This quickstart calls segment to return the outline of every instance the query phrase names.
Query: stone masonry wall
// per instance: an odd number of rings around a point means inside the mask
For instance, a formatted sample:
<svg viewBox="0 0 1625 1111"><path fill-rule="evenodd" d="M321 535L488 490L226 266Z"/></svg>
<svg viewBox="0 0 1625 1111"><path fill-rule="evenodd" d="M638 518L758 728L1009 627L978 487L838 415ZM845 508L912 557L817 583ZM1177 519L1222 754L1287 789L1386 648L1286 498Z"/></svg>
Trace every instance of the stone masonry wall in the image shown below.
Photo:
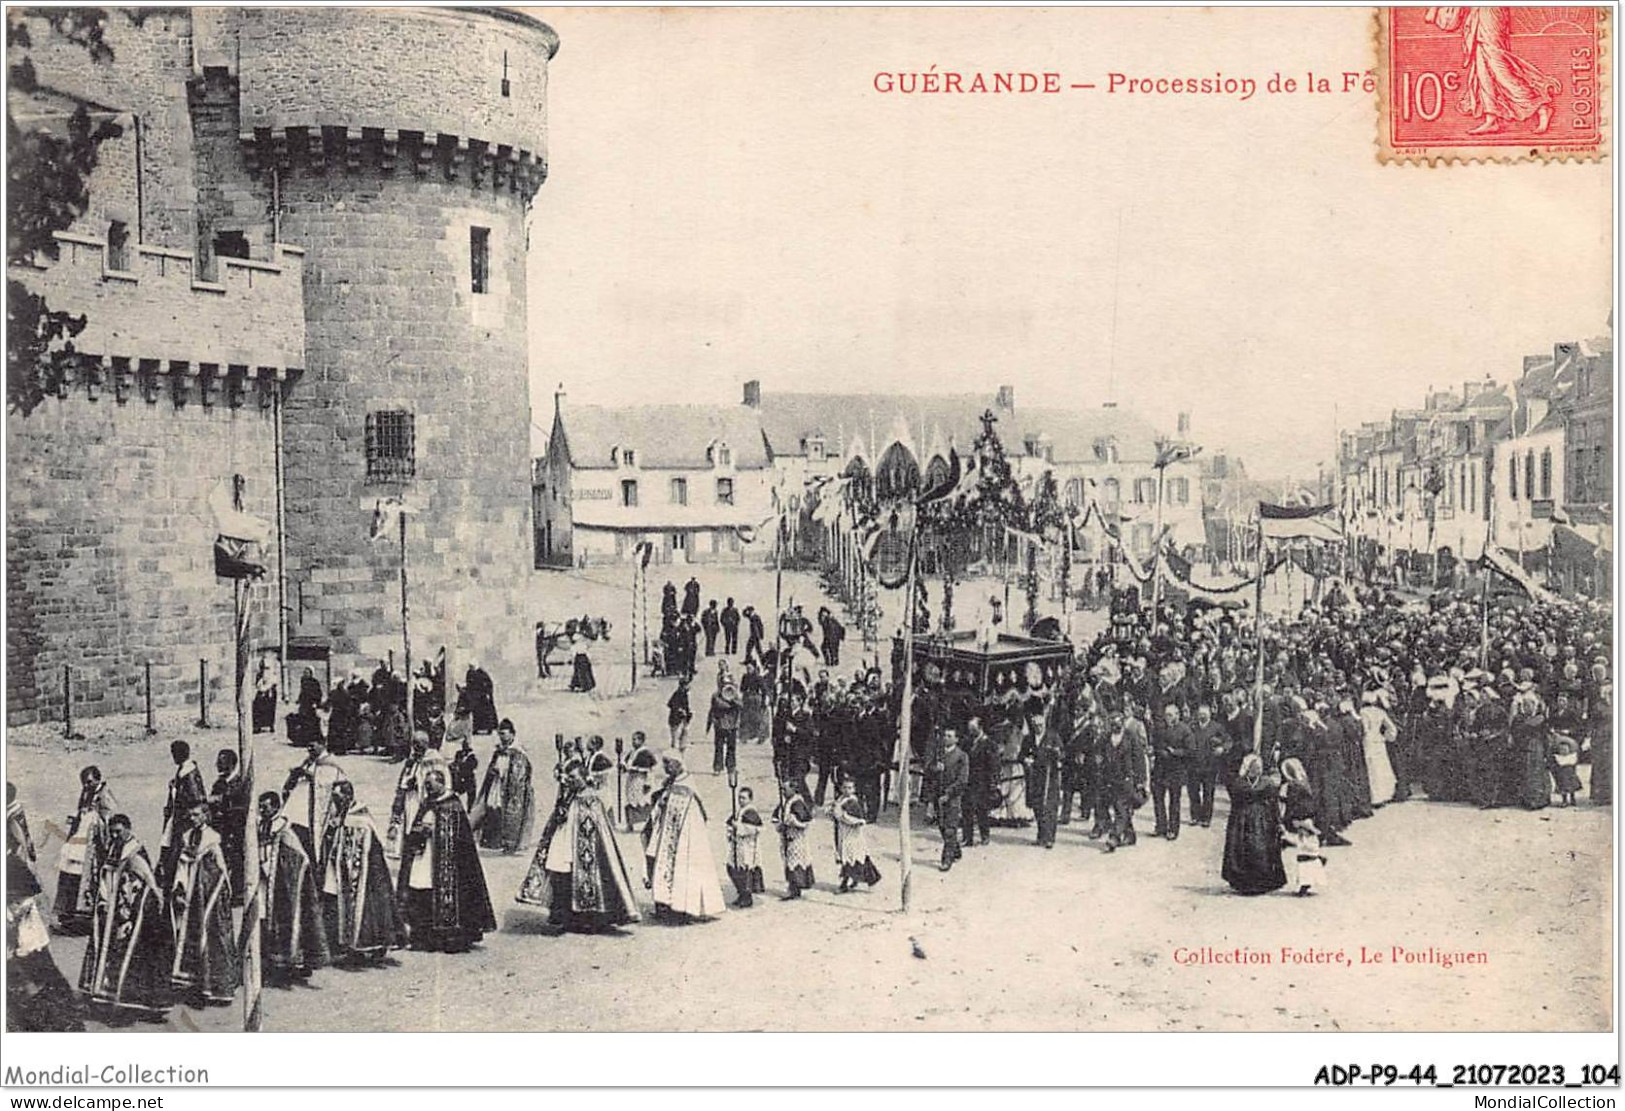
<svg viewBox="0 0 1625 1111"><path fill-rule="evenodd" d="M229 9L217 32L235 41L206 48L240 60L243 129L338 126L416 130L432 136L442 133L538 153L545 149L547 65L559 43L552 30L526 17L478 9L397 8L389 9L255 7ZM505 56L509 95L501 95Z"/></svg>
<svg viewBox="0 0 1625 1111"><path fill-rule="evenodd" d="M203 405L195 394L179 407L167 392L150 401L134 393L121 402L105 392L95 401L77 388L65 398L48 400L27 417L12 416L7 423L7 721L14 725L63 717L63 665L73 668L75 716L138 711L143 707L143 663L153 662L155 703L161 707L196 703L199 658L208 659L217 713L229 714L233 638L231 584L215 578L212 559L213 519L206 502L218 484L238 472L246 477L245 510L273 520L272 417L259 403ZM275 568L254 588L257 638L275 643Z"/></svg>
<svg viewBox="0 0 1625 1111"><path fill-rule="evenodd" d="M478 659L500 680L515 682L528 672L526 586L531 577L524 215L516 198L446 182L411 178L364 180L338 175L294 177L283 182L283 235L307 245L306 292L308 371L285 412L290 593L298 633L328 639L338 667L371 666L401 646L397 542L370 543L366 536L376 499L401 492L415 509L407 532L414 659L446 644L459 660ZM365 445L367 413L399 408L415 413L416 477L404 487L367 484ZM470 291L469 226L490 228L492 291L478 296Z"/></svg>
<svg viewBox="0 0 1625 1111"><path fill-rule="evenodd" d="M134 211L133 196L123 192L111 203L118 211L108 211L109 194L99 187L92 195L92 211L80 231L104 236L106 218L125 219L132 239L192 254L196 244L194 219L194 164L186 82L192 76L190 58L191 18L184 9L109 9L107 40L115 55L110 63L93 63L86 52L50 32L38 19L28 21L34 46L29 52L42 83L117 111L129 146L127 164L133 174L137 129L131 117L140 117L139 137L142 186L140 211Z"/></svg>

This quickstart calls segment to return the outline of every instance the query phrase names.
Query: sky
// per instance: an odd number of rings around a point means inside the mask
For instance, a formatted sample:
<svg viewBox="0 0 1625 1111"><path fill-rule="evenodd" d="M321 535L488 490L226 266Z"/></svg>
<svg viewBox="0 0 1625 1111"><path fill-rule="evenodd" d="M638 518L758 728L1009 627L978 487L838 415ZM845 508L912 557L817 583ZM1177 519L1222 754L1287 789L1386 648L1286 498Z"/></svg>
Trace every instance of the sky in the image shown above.
<svg viewBox="0 0 1625 1111"><path fill-rule="evenodd" d="M1012 384L1018 403L1089 407L1114 399L1167 429L1188 409L1198 442L1239 456L1258 477L1305 477L1334 456L1335 430L1419 403L1427 387L1516 378L1524 354L1605 332L1612 298L1607 164L1382 166L1375 157L1376 103L1369 93L1185 96L1108 93L1109 76L1251 76L1359 73L1373 65L1371 10L533 9L562 39L549 73L549 176L533 209L529 285L533 411L542 439L559 383L576 402L737 402L745 379L760 379L764 391L987 392ZM1099 88L1029 96L908 96L876 92L875 74L935 67L941 72L1050 71Z"/></svg>

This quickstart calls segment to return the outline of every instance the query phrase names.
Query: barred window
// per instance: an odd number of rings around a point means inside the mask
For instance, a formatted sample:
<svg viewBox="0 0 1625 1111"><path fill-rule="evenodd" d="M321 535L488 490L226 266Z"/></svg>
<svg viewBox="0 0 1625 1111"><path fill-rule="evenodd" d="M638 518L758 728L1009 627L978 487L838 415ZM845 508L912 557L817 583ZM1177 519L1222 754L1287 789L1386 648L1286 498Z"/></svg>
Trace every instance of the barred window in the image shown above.
<svg viewBox="0 0 1625 1111"><path fill-rule="evenodd" d="M734 481L730 478L719 478L716 483L717 501L721 505L730 506L734 505Z"/></svg>
<svg viewBox="0 0 1625 1111"><path fill-rule="evenodd" d="M413 413L401 410L370 412L366 419L367 483L399 482L410 480L415 474L415 426Z"/></svg>

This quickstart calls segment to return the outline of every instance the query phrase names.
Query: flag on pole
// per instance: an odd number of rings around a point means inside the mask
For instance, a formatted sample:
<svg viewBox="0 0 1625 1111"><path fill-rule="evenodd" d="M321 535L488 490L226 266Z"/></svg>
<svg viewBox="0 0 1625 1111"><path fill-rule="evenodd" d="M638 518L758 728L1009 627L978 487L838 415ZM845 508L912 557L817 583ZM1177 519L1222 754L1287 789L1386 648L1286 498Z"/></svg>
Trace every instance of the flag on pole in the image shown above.
<svg viewBox="0 0 1625 1111"><path fill-rule="evenodd" d="M1156 468L1161 469L1176 463L1188 460L1194 457L1201 449L1185 442L1171 442L1160 447L1154 464Z"/></svg>
<svg viewBox="0 0 1625 1111"><path fill-rule="evenodd" d="M400 498L390 497L376 501L369 532L369 540L376 542L394 537L397 533L399 518L404 514L409 514L416 511L403 503Z"/></svg>
<svg viewBox="0 0 1625 1111"><path fill-rule="evenodd" d="M1497 545L1486 545L1483 561L1488 567L1523 589L1533 601L1548 602L1555 600L1551 592L1542 586L1516 561Z"/></svg>
<svg viewBox="0 0 1625 1111"><path fill-rule="evenodd" d="M266 551L273 533L271 523L240 510L231 484L222 480L211 493L207 501L215 521L214 562L217 577L231 579L249 579L263 577L269 568Z"/></svg>
<svg viewBox="0 0 1625 1111"><path fill-rule="evenodd" d="M1259 502L1261 533L1267 539L1309 539L1338 542L1344 538L1334 522L1335 506L1329 504L1314 506L1285 506Z"/></svg>
<svg viewBox="0 0 1625 1111"><path fill-rule="evenodd" d="M746 523L735 526L735 531L742 543L749 544L754 542L760 533L769 526L780 519L780 514L776 510L755 523Z"/></svg>

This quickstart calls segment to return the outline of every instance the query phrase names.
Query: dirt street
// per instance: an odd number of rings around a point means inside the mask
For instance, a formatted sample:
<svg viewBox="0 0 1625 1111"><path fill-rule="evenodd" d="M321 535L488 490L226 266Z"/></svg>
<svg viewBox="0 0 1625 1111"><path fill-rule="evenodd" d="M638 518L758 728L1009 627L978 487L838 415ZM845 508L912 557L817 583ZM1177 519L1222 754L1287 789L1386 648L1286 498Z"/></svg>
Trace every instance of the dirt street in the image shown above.
<svg viewBox="0 0 1625 1111"><path fill-rule="evenodd" d="M813 843L821 887L797 903L778 902L783 876L772 835L762 837L769 894L750 910L730 910L715 921L679 927L642 922L611 936L548 936L543 915L512 903L530 853L483 858L502 928L469 955L397 954L386 968L320 971L304 986L266 992L267 1030L710 1030L1605 1030L1610 1012L1611 811L1588 806L1530 812L1415 802L1386 807L1348 832L1354 846L1332 850L1327 890L1311 898L1234 896L1219 878L1226 807L1222 790L1213 829L1186 829L1176 843L1149 839L1150 808L1140 811L1138 846L1107 856L1074 823L1051 852L1035 848L1030 829L999 829L948 875L938 872L936 831L915 829L912 912L901 915L896 809L871 830L883 882L872 890L838 896L830 820L820 820ZM234 733L196 729L188 712L171 713L151 740L134 721L92 721L71 749L51 727L11 730L8 769L30 814L48 890L80 766L97 762L155 854L170 739L187 738L206 771ZM499 712L516 720L520 741L537 763L540 817L552 807L553 734L663 737L669 680L640 679L636 694L598 698L546 690L498 691ZM625 591L611 571L550 577L559 613L623 612ZM720 867L729 802L726 778L710 776L709 739L693 736L688 747ZM396 768L375 757L347 757L341 762L380 823L388 814ZM706 588L771 608L771 574L698 570ZM174 1011L169 1029L232 1030L241 1024L240 1007ZM262 784L277 784L302 753L265 735L259 738ZM741 779L766 800L773 794L767 745L741 750ZM55 937L53 953L74 980L84 942ZM620 844L634 870L643 862L638 837L623 833ZM795 576L793 588L814 609L819 597L810 579ZM704 661L695 692L710 692L714 665ZM482 774L493 738L477 738ZM596 660L601 679L614 657Z"/></svg>

